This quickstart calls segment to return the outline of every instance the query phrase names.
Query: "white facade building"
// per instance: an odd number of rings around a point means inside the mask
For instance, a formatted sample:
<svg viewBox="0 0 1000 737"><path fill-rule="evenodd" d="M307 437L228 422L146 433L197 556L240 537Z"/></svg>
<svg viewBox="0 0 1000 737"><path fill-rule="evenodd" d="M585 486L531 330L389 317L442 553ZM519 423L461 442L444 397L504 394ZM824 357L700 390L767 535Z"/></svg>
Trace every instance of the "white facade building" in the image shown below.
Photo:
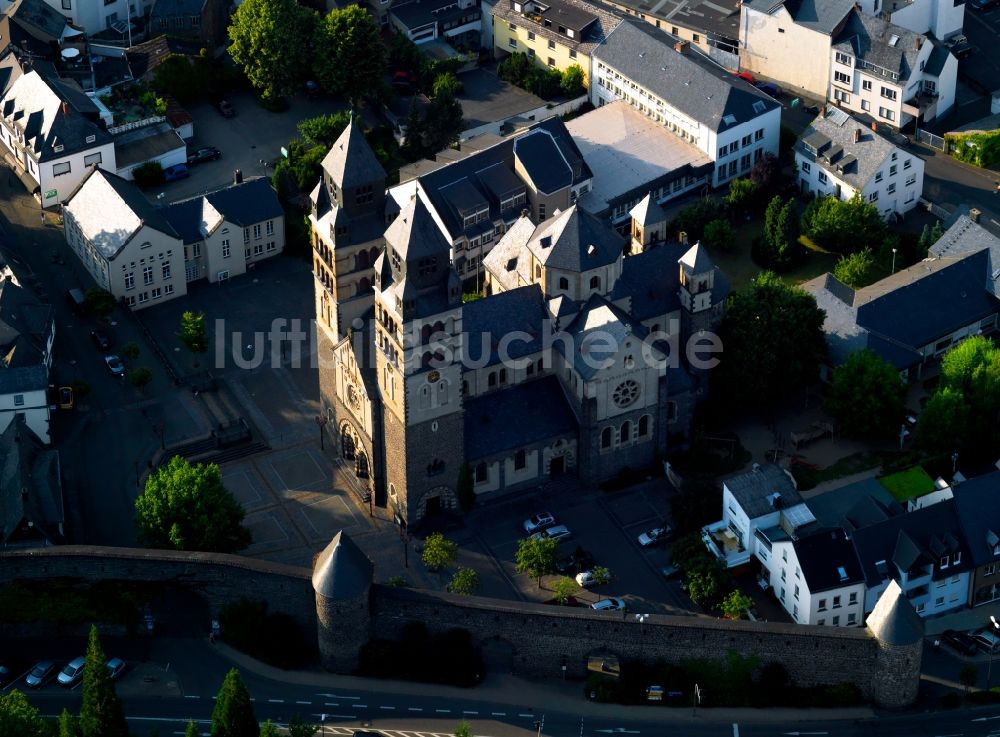
<svg viewBox="0 0 1000 737"><path fill-rule="evenodd" d="M860 10L866 14L876 16L883 13L887 15L892 24L899 26L919 34L932 33L937 39L944 40L961 33L963 27L966 4L963 0L860 0Z"/></svg>
<svg viewBox="0 0 1000 737"><path fill-rule="evenodd" d="M627 18L593 51L590 96L595 108L620 99L690 143L711 158L715 168L711 184L716 187L736 177L747 175L755 162L766 153L777 155L780 131L780 104L742 80L734 77L691 48L687 41L679 41L646 23Z"/></svg>
<svg viewBox="0 0 1000 737"><path fill-rule="evenodd" d="M830 105L808 127L795 147L795 161L799 176L799 187L803 193L836 197L846 202L859 193L863 200L876 206L884 217L907 212L916 207L922 194L925 164L922 159L901 148L844 112Z"/></svg>

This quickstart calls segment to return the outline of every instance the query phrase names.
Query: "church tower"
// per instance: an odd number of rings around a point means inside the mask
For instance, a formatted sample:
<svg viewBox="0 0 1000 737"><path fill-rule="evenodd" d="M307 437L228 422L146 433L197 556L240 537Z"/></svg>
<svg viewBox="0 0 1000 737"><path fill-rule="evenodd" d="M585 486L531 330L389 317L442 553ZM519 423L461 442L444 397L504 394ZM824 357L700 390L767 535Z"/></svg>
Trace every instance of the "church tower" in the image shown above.
<svg viewBox="0 0 1000 737"><path fill-rule="evenodd" d="M385 232L385 250L375 263L375 358L384 416L385 470L389 507L408 525L436 511L456 507L455 486L464 458L464 422L461 391L462 319L461 281L450 262L450 244L446 241L420 196L412 198Z"/></svg>
<svg viewBox="0 0 1000 737"><path fill-rule="evenodd" d="M667 223L667 217L665 211L652 199L652 194L648 193L630 212L631 222L629 253L634 254L640 253L661 242L665 239Z"/></svg>
<svg viewBox="0 0 1000 737"><path fill-rule="evenodd" d="M706 248L699 243L692 246L679 260L679 296L681 304L682 336L685 340L698 333L715 330L722 315L722 301L714 299L715 280L717 270Z"/></svg>
<svg viewBox="0 0 1000 737"><path fill-rule="evenodd" d="M315 283L317 323L333 344L347 336L354 321L373 306L373 264L383 247L382 234L386 224L385 207L386 174L357 124L351 121L322 161L322 179L311 193L310 223L312 227L313 260Z"/></svg>

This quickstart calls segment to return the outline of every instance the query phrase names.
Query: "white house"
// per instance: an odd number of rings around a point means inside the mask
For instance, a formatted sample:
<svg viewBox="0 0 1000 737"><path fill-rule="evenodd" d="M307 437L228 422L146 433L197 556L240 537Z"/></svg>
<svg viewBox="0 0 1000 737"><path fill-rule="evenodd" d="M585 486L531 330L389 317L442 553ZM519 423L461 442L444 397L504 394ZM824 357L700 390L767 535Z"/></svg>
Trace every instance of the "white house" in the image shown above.
<svg viewBox="0 0 1000 737"><path fill-rule="evenodd" d="M820 115L811 123L795 146L795 161L799 176L799 187L803 193L834 197L846 201L859 194L863 200L876 206L886 218L894 214L902 214L916 207L923 191L924 163L922 159L899 147L876 131L831 105L822 109Z"/></svg>
<svg viewBox="0 0 1000 737"><path fill-rule="evenodd" d="M963 27L966 4L963 0L860 0L860 10L868 15L877 16L884 13L893 24L921 34L931 33L938 39L944 40L960 33Z"/></svg>
<svg viewBox="0 0 1000 737"><path fill-rule="evenodd" d="M945 46L923 35L889 23L885 20L854 11L835 38L830 51L831 72L828 99L849 110L864 114L895 127L903 127L915 119L919 122L932 120L947 113L954 106L957 80L958 61Z"/></svg>
<svg viewBox="0 0 1000 737"><path fill-rule="evenodd" d="M719 186L736 177L748 174L754 163L766 153L778 154L781 105L744 81L733 76L689 46L689 42L677 40L649 24L625 18L592 53L590 97L596 108L619 98L709 156L714 164L712 186Z"/></svg>
<svg viewBox="0 0 1000 737"><path fill-rule="evenodd" d="M49 407L47 399L48 379L55 333L54 313L51 306L40 302L33 294L23 288L11 277L4 277L0 282L0 355L4 356L0 364L0 432L8 426L16 414L23 414L27 424L44 442L49 443Z"/></svg>
<svg viewBox="0 0 1000 737"><path fill-rule="evenodd" d="M115 149L112 137L99 125L100 112L78 86L67 80L43 78L37 71L30 71L13 81L0 101L0 138L5 148L6 157L13 162L16 173L28 189L38 193L43 207L57 207L75 190L93 165L113 172L116 167Z"/></svg>

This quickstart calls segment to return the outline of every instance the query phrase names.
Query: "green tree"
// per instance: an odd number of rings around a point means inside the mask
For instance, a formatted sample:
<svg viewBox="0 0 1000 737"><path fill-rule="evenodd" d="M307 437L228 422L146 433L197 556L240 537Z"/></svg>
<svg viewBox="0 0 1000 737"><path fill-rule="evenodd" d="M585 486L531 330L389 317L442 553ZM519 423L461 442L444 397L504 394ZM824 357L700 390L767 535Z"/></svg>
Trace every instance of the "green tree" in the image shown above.
<svg viewBox="0 0 1000 737"><path fill-rule="evenodd" d="M124 358L131 360L137 359L140 354L140 346L135 342L131 341L122 345L119 350L120 355Z"/></svg>
<svg viewBox="0 0 1000 737"><path fill-rule="evenodd" d="M714 220L725 217L725 208L722 202L710 197L704 197L694 204L681 209L670 225L668 230L673 233L683 232L687 234L689 242L693 243L702 239L705 227Z"/></svg>
<svg viewBox="0 0 1000 737"><path fill-rule="evenodd" d="M153 548L223 552L236 552L248 546L252 541L250 531L242 525L244 509L231 493L224 487L219 467L214 464L198 464L193 466L179 456L174 456L166 466L158 469L147 478L145 488L136 500L138 538L146 545Z"/></svg>
<svg viewBox="0 0 1000 737"><path fill-rule="evenodd" d="M38 709L31 704L23 693L17 690L12 690L6 693L0 693L0 735L9 735L19 737L48 737L49 733L47 726L42 718Z"/></svg>
<svg viewBox="0 0 1000 737"><path fill-rule="evenodd" d="M752 598L744 594L738 590L734 590L724 597L720 605L720 608L725 619L736 620L743 618L749 610L753 604Z"/></svg>
<svg viewBox="0 0 1000 737"><path fill-rule="evenodd" d="M188 104L197 100L204 92L204 80L187 56L180 54L170 54L156 66L151 86L157 91L171 95L181 103Z"/></svg>
<svg viewBox="0 0 1000 737"><path fill-rule="evenodd" d="M189 311L182 312L180 327L177 336L186 349L193 354L205 353L208 349L208 340L206 323L204 313L196 313Z"/></svg>
<svg viewBox="0 0 1000 737"><path fill-rule="evenodd" d="M773 195L781 184L781 163L777 156L771 153L766 153L755 162L750 173L750 180L754 183L765 198Z"/></svg>
<svg viewBox="0 0 1000 737"><path fill-rule="evenodd" d="M427 149L430 153L435 153L449 146L457 140L463 128L463 112L460 104L454 97L446 91L442 90L440 94L436 95L427 109L427 114L425 122L425 140Z"/></svg>
<svg viewBox="0 0 1000 737"><path fill-rule="evenodd" d="M919 416L916 432L915 444L919 448L934 454L946 454L954 452L962 445L965 436L969 413L969 407L960 391L949 387L943 387L932 395Z"/></svg>
<svg viewBox="0 0 1000 737"><path fill-rule="evenodd" d="M955 439L967 455L977 459L994 458L1000 445L1000 350L988 339L982 336L973 336L961 342L946 353L941 364L941 389L948 388L960 393L968 409L964 431Z"/></svg>
<svg viewBox="0 0 1000 737"><path fill-rule="evenodd" d="M314 146L323 146L326 150L331 147L347 127L351 120L351 112L344 110L335 113L317 116L303 120L297 124L297 130L307 144Z"/></svg>
<svg viewBox="0 0 1000 737"><path fill-rule="evenodd" d="M711 608L717 600L721 592L721 573L715 565L703 565L686 571L685 578L682 587L694 603L707 609Z"/></svg>
<svg viewBox="0 0 1000 737"><path fill-rule="evenodd" d="M534 68L534 65L527 55L521 52L517 52L510 55L497 65L497 73L499 78L510 83L523 88L529 75Z"/></svg>
<svg viewBox="0 0 1000 737"><path fill-rule="evenodd" d="M462 720L457 727L454 733L454 737L474 737L471 726L467 720Z"/></svg>
<svg viewBox="0 0 1000 737"><path fill-rule="evenodd" d="M711 249L716 249L726 251L732 251L736 244L736 234L735 230L728 220L729 219L720 218L710 222L705 226L703 235L701 240L702 244Z"/></svg>
<svg viewBox="0 0 1000 737"><path fill-rule="evenodd" d="M355 108L363 97L381 89L386 71L386 49L381 39L379 29L371 13L360 5L348 5L342 9L331 10L319 23L316 32L314 68L317 80L328 92L344 95Z"/></svg>
<svg viewBox="0 0 1000 737"><path fill-rule="evenodd" d="M280 733L278 727L271 720L267 720L262 724L260 726L259 737L279 737Z"/></svg>
<svg viewBox="0 0 1000 737"><path fill-rule="evenodd" d="M458 568L447 586L447 590L452 593L469 596L473 595L478 591L480 584L480 580L477 572L470 568Z"/></svg>
<svg viewBox="0 0 1000 737"><path fill-rule="evenodd" d="M524 573L536 578L538 587L540 588L541 577L553 572L555 569L557 542L547 537L540 538L528 537L520 541L515 556L517 573Z"/></svg>
<svg viewBox="0 0 1000 737"><path fill-rule="evenodd" d="M759 186L750 178L738 178L731 181L725 201L732 214L742 216L754 209L759 193Z"/></svg>
<svg viewBox="0 0 1000 737"><path fill-rule="evenodd" d="M58 737L79 737L79 732L76 718L69 713L68 709L64 708L59 717L58 722ZM6 734L4 731L0 733Z"/></svg>
<svg viewBox="0 0 1000 737"><path fill-rule="evenodd" d="M288 737L313 737L319 730L319 726L306 722L300 714L295 714L288 723Z"/></svg>
<svg viewBox="0 0 1000 737"><path fill-rule="evenodd" d="M823 248L840 253L849 253L868 247L876 246L884 240L886 233L885 224L876 206L861 199L858 193L850 200L845 202L833 197L821 197L814 200L808 205L802 216L802 231L806 233L813 242Z"/></svg>
<svg viewBox="0 0 1000 737"><path fill-rule="evenodd" d="M861 350L850 355L846 362L834 370L826 401L826 410L837 420L841 433L854 438L873 440L885 440L893 438L899 430L899 424L903 416L906 386L897 369L869 350Z"/></svg>
<svg viewBox="0 0 1000 737"><path fill-rule="evenodd" d="M232 668L227 674L217 696L211 719L211 737L250 737L259 733L259 727L248 692L236 668Z"/></svg>
<svg viewBox="0 0 1000 737"><path fill-rule="evenodd" d="M201 733L198 727L194 721L189 720L185 730L185 737L200 737Z"/></svg>
<svg viewBox="0 0 1000 737"><path fill-rule="evenodd" d="M304 79L312 58L313 32L316 22L315 12L301 6L294 0L244 0L233 15L228 31L231 43L228 50L233 60L242 67L249 81L265 101L272 103L293 93Z"/></svg>
<svg viewBox="0 0 1000 737"><path fill-rule="evenodd" d="M151 369L143 366L134 369L131 373L129 379L131 384L137 389L142 390L153 380L153 373Z"/></svg>
<svg viewBox="0 0 1000 737"><path fill-rule="evenodd" d="M82 699L79 724L81 737L128 737L129 731L121 701L117 694L109 672L105 665L106 659L100 643L96 626L91 625L82 683Z"/></svg>
<svg viewBox="0 0 1000 737"><path fill-rule="evenodd" d="M460 467L456 487L456 494L458 502L462 510L467 513L471 510L475 503L476 497L474 487L474 482L472 474L468 464L464 464Z"/></svg>
<svg viewBox="0 0 1000 737"><path fill-rule="evenodd" d="M877 271L874 257L870 248L866 247L857 252L840 257L833 271L834 276L843 283L853 289L860 289L871 284L877 280Z"/></svg>
<svg viewBox="0 0 1000 737"><path fill-rule="evenodd" d="M117 303L113 295L105 290L96 287L85 290L84 298L84 308L90 313L102 318L108 317L113 311Z"/></svg>
<svg viewBox="0 0 1000 737"><path fill-rule="evenodd" d="M612 579L612 573L606 566L596 566L591 569L591 574L596 585L603 585L609 583Z"/></svg>
<svg viewBox="0 0 1000 737"><path fill-rule="evenodd" d="M435 97L444 94L454 97L458 96L463 90L463 86L455 74L451 72L447 72L437 76L434 80L432 87L432 96Z"/></svg>
<svg viewBox="0 0 1000 737"><path fill-rule="evenodd" d="M442 533L436 532L427 536L421 556L422 561L427 570L437 571L454 563L458 552L458 544L444 537Z"/></svg>
<svg viewBox="0 0 1000 737"><path fill-rule="evenodd" d="M578 65L572 65L562 73L561 86L562 93L568 98L572 99L581 96L586 91L584 74L582 68Z"/></svg>
<svg viewBox="0 0 1000 737"><path fill-rule="evenodd" d="M525 89L546 100L559 96L562 91L562 74L557 69L533 65L524 82Z"/></svg>
<svg viewBox="0 0 1000 737"><path fill-rule="evenodd" d="M765 212L764 232L762 238L763 249L754 254L765 267L784 268L790 265L798 248L799 230L799 221L794 198L790 198L786 201L777 195L769 203Z"/></svg>
<svg viewBox="0 0 1000 737"><path fill-rule="evenodd" d="M403 125L405 136L400 152L408 161L416 161L426 156L426 147L425 143L426 133L426 123L416 97L411 100Z"/></svg>
<svg viewBox="0 0 1000 737"><path fill-rule="evenodd" d="M797 287L787 286L772 272L763 272L746 288L730 295L720 332L724 352L718 369L713 372L723 394L733 401L753 406L768 406L796 391L814 383L818 379L819 366L826 354L826 345L822 328L826 314L818 308L814 297Z"/></svg>
<svg viewBox="0 0 1000 737"><path fill-rule="evenodd" d="M567 604L571 598L578 592L579 587L575 580L567 576L562 576L556 579L552 587L553 597L556 602L562 605Z"/></svg>
<svg viewBox="0 0 1000 737"><path fill-rule="evenodd" d="M921 254L926 255L929 249L933 244L931 237L931 230L929 224L925 224L922 229L918 242L918 247Z"/></svg>
<svg viewBox="0 0 1000 737"><path fill-rule="evenodd" d="M406 578L400 575L395 575L386 580L386 585L397 588L407 587L409 584Z"/></svg>

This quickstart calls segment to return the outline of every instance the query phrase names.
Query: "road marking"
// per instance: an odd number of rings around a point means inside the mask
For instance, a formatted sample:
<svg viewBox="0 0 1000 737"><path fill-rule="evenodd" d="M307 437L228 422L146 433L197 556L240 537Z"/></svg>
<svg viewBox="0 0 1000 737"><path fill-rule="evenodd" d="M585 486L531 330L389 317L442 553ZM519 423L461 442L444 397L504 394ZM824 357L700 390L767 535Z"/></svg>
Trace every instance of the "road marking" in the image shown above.
<svg viewBox="0 0 1000 737"><path fill-rule="evenodd" d="M491 712L491 716L506 716L506 713L504 712Z"/></svg>
<svg viewBox="0 0 1000 737"><path fill-rule="evenodd" d="M468 715L478 715L478 711L470 711L466 710L461 712L463 713L461 714Z"/></svg>
<svg viewBox="0 0 1000 737"><path fill-rule="evenodd" d="M185 698L188 699L199 699L202 698L198 695L185 695Z"/></svg>
<svg viewBox="0 0 1000 737"><path fill-rule="evenodd" d="M335 707L339 707L339 703L331 702L326 702L325 701L324 706Z"/></svg>
<svg viewBox="0 0 1000 737"><path fill-rule="evenodd" d="M352 704L352 708L357 708L362 709L367 708L367 705L361 704Z"/></svg>
<svg viewBox="0 0 1000 737"><path fill-rule="evenodd" d="M733 737L739 737L739 728L737 723L733 723L732 728L733 726Z"/></svg>
<svg viewBox="0 0 1000 737"><path fill-rule="evenodd" d="M622 727L618 727L613 729L600 729L595 731L602 733L615 734L640 734L640 730L628 730Z"/></svg>
<svg viewBox="0 0 1000 737"><path fill-rule="evenodd" d="M534 714L528 713L521 713L517 715L520 717L526 718L530 718L534 717Z"/></svg>
<svg viewBox="0 0 1000 737"><path fill-rule="evenodd" d="M997 716L983 717L975 718L970 721L977 722L982 722L990 720L1000 719L1000 715L995 715Z"/></svg>
<svg viewBox="0 0 1000 737"><path fill-rule="evenodd" d="M313 702L309 701L298 700L294 702L297 704L307 705L311 705L312 703Z"/></svg>
<svg viewBox="0 0 1000 737"><path fill-rule="evenodd" d="M268 703L284 703L284 699L268 699Z"/></svg>
<svg viewBox="0 0 1000 737"><path fill-rule="evenodd" d="M451 713L450 710L446 709L436 709L435 712L438 713L445 713L443 714Z"/></svg>
<svg viewBox="0 0 1000 737"><path fill-rule="evenodd" d="M352 696L338 695L325 693L316 695L329 698L334 698L348 700L358 700L361 698L358 696Z"/></svg>
<svg viewBox="0 0 1000 737"><path fill-rule="evenodd" d="M416 707L410 707L409 706L408 711L413 712L422 712L423 710L422 708Z"/></svg>
<svg viewBox="0 0 1000 737"><path fill-rule="evenodd" d="M379 709L382 710L395 710L396 706L380 706Z"/></svg>

